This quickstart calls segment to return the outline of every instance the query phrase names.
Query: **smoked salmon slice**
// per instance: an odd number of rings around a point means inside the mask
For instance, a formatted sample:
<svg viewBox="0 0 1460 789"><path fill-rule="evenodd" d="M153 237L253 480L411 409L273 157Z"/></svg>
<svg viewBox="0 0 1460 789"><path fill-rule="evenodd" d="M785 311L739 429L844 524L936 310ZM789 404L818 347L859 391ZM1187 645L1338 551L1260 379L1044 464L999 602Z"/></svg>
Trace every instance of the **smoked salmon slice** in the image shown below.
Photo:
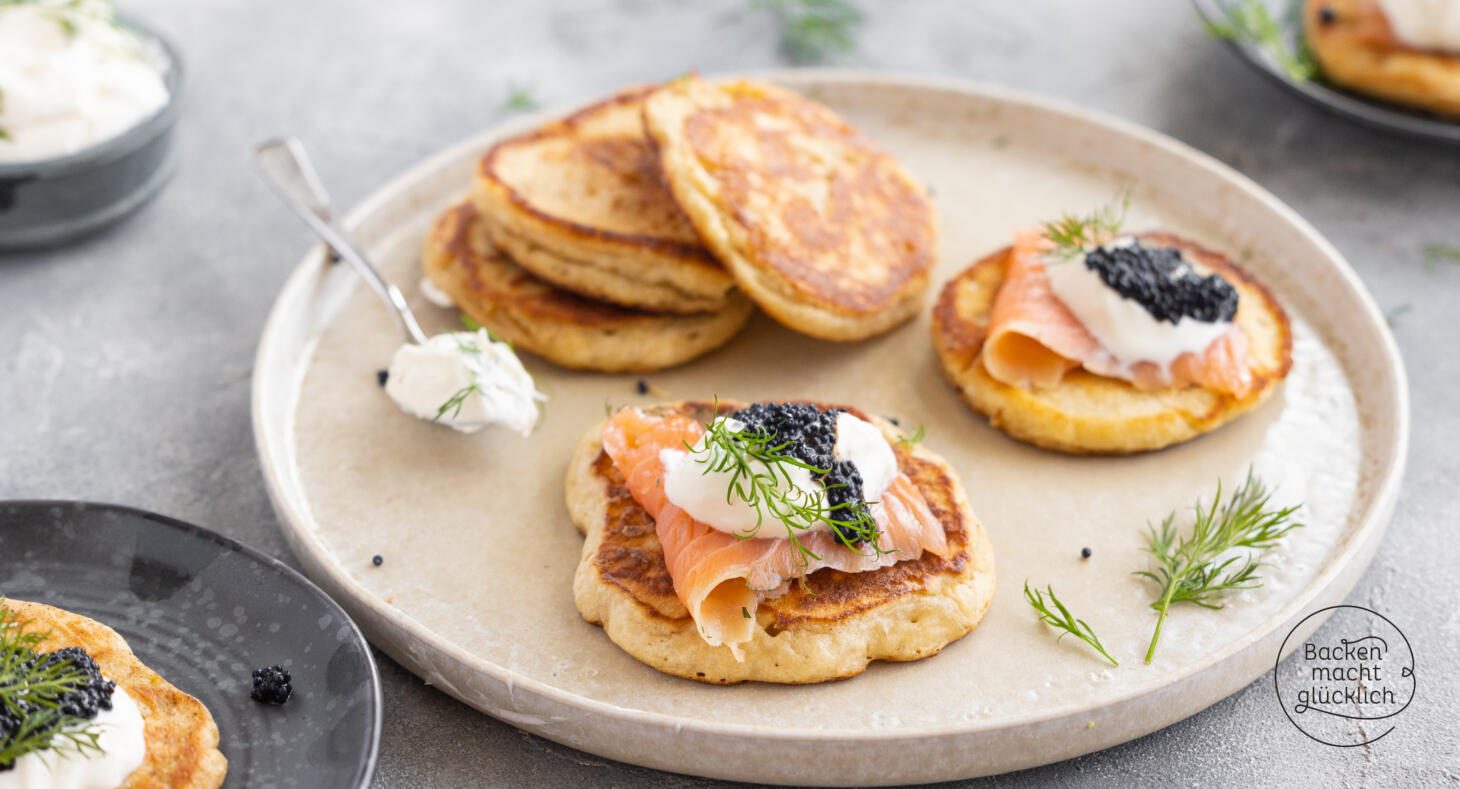
<svg viewBox="0 0 1460 789"><path fill-rule="evenodd" d="M874 570L920 556L924 550L945 557L950 553L943 527L906 474L900 474L869 509L879 528L881 553L867 549L861 553L842 545L830 531L816 531L798 535L800 542L819 558L803 557L787 538L767 536L746 539L722 532L702 523L668 500L663 487L664 465L659 456L664 449L680 450L699 441L706 430L698 421L681 414L651 414L636 408L622 408L610 418L602 434L603 448L625 479L631 495L651 516L676 593L695 622L702 638L712 646L728 646L737 660L743 660L743 645L752 640L757 626L755 616L760 600L780 594L791 580L828 567L850 573ZM768 521L764 531L769 532L775 524Z"/></svg>
<svg viewBox="0 0 1460 789"><path fill-rule="evenodd" d="M1048 388L1058 385L1067 373L1079 366L1097 375L1130 381L1138 389L1184 388L1193 384L1243 398L1255 384L1248 361L1248 338L1235 323L1201 353L1182 353L1167 370L1150 361L1118 359L1101 345L1053 292L1042 256L1053 247L1041 232L1028 232L1018 235L1009 253L1005 277L990 314L989 331L982 353L984 367L993 378L1008 385L1029 388Z"/></svg>

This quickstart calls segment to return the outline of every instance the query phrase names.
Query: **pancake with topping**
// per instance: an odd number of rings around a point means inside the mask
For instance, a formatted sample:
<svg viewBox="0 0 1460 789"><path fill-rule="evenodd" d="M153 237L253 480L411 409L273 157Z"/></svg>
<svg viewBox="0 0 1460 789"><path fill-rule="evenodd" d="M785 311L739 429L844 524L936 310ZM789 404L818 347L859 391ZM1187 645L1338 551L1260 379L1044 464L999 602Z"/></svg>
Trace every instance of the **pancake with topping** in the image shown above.
<svg viewBox="0 0 1460 789"><path fill-rule="evenodd" d="M499 252L488 239L486 229L475 207L469 201L450 208L437 219L424 241L423 268L427 277L467 315L513 346L536 354L565 367L609 372L652 371L683 363L723 345L744 327L754 308L742 294L732 291L719 311L689 315L657 314L594 301L542 281Z"/></svg>
<svg viewBox="0 0 1460 789"><path fill-rule="evenodd" d="M915 315L937 255L936 213L925 189L890 156L826 107L785 89L749 81L711 82L692 76L671 82L650 95L644 106L645 127L658 150L661 169L677 203L690 218L705 243L726 266L741 288L767 313L790 328L825 340L856 341L884 332Z"/></svg>
<svg viewBox="0 0 1460 789"><path fill-rule="evenodd" d="M209 711L198 700L179 690L140 662L120 635L110 628L89 618L39 603L3 599L0 605L12 611L26 631L44 635L35 650L44 653L72 647L81 648L94 660L103 675L129 696L142 713L146 751L142 764L121 783L121 789L149 789L156 786L174 789L210 789L221 785L227 772L227 761L218 748L219 731Z"/></svg>
<svg viewBox="0 0 1460 789"><path fill-rule="evenodd" d="M707 250L660 180L657 160L642 130L642 100L651 88L633 88L524 135L497 143L479 162L473 198L494 244L539 278L566 290L623 306L670 313L718 312L731 306L733 279Z"/></svg>
<svg viewBox="0 0 1460 789"><path fill-rule="evenodd" d="M1415 46L1405 41L1380 0L1306 0L1303 13L1305 41L1321 66L1324 78L1334 84L1390 101L1450 116L1460 116L1460 53ZM1452 45L1460 47L1460 41L1454 38L1460 12L1442 2L1411 10L1418 13L1453 14L1450 26ZM1409 23L1419 26L1422 33L1438 33L1445 26L1421 23L1422 17L1417 17Z"/></svg>
<svg viewBox="0 0 1460 789"><path fill-rule="evenodd" d="M1126 358L1102 342L1054 291L1046 265L1084 267L1083 260L1050 262L1048 238L1033 232L975 263L946 284L933 312L933 340L942 369L969 405L1010 436L1048 449L1079 454L1121 454L1159 449L1206 433L1257 407L1273 394L1290 369L1292 337L1288 317L1271 293L1249 273L1218 253L1172 234L1148 233L1126 239L1128 256L1106 255L1099 260L1177 258L1182 266L1155 278L1132 267L1103 272L1121 287L1101 296L1107 302L1136 313L1125 326L1099 327L1099 331L1119 330L1148 348L1158 332L1172 333L1183 326L1202 341L1161 365L1144 358Z"/></svg>
<svg viewBox="0 0 1460 789"><path fill-rule="evenodd" d="M576 605L587 622L601 625L611 640L638 660L661 672L716 685L742 682L811 683L855 676L873 660L908 661L929 657L974 629L990 605L995 580L992 548L952 468L936 454L907 441L892 424L854 409L842 409L889 450L883 472L861 465L855 478L842 475L868 500L865 515L876 527L872 533L855 531L844 509L825 516L840 526L799 532L794 543L786 526L768 516L751 537L711 525L687 513L694 501L672 496L676 473L703 475L693 453L683 453L689 468L675 471L675 452L700 443L721 417L740 407L723 401L670 403L647 409L624 408L586 433L568 466L567 500L570 516L587 538L574 583ZM862 493L859 485L880 473L886 486L882 493ZM808 429L793 440L830 446L824 429L817 440ZM704 495L728 504L727 485ZM831 415L831 406L801 404Z"/></svg>

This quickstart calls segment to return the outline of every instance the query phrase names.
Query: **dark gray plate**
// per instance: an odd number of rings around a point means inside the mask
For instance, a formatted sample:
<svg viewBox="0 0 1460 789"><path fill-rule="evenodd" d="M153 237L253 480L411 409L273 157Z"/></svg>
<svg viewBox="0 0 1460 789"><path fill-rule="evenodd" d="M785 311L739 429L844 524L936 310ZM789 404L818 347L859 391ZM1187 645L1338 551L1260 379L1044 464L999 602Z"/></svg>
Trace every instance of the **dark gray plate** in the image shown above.
<svg viewBox="0 0 1460 789"><path fill-rule="evenodd" d="M176 520L125 507L75 502L0 502L0 595L46 603L91 617L117 630L146 665L208 706L221 731L221 749L230 763L225 787L288 786L353 789L368 786L377 760L382 701L378 675L367 642L342 610L308 580L282 563L226 538ZM279 708L251 701L251 669L279 663L293 674L294 698Z"/></svg>
<svg viewBox="0 0 1460 789"><path fill-rule="evenodd" d="M1336 88L1324 83L1321 78L1303 81L1295 80L1288 75L1271 55L1258 46L1246 41L1229 41L1234 50L1259 71L1306 99L1333 112L1379 129L1435 140L1460 144L1460 121L1406 108ZM1302 39L1301 15L1293 11L1301 6L1301 0L1266 0L1290 47L1296 47ZM1237 0L1192 0L1202 19L1213 22L1223 20L1223 5Z"/></svg>

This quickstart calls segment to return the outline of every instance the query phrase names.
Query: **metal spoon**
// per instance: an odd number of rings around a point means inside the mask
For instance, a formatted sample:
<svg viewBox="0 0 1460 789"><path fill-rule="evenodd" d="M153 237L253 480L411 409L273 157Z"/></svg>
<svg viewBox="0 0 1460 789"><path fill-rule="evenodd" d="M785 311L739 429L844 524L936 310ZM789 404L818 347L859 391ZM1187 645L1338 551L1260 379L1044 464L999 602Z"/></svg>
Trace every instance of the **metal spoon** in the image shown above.
<svg viewBox="0 0 1460 789"><path fill-rule="evenodd" d="M401 330L412 343L424 344L428 339L399 289L384 279L379 272L355 246L333 218L331 203L301 142L294 137L266 141L256 148L256 160L276 192L305 223L361 276L379 298L389 307Z"/></svg>

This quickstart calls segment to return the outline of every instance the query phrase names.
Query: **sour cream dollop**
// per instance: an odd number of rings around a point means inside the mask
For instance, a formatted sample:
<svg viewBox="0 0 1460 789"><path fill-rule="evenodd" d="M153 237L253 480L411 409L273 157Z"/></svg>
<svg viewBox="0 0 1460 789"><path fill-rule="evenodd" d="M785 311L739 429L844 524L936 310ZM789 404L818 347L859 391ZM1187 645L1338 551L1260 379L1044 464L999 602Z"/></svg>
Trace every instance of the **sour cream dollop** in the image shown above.
<svg viewBox="0 0 1460 789"><path fill-rule="evenodd" d="M446 333L431 337L424 345L406 344L395 352L389 368L385 392L407 413L467 433L476 432L490 425L500 425L526 436L531 432L539 417L537 403L546 399L509 345L495 341L484 331Z"/></svg>
<svg viewBox="0 0 1460 789"><path fill-rule="evenodd" d="M1380 5L1395 36L1406 45L1417 49L1436 50L1460 54L1460 3L1453 0L1380 0Z"/></svg>
<svg viewBox="0 0 1460 789"><path fill-rule="evenodd" d="M119 685L113 690L111 710L100 710L91 722L99 731L98 744L102 751L48 750L28 753L16 759L13 769L0 772L0 789L117 789L144 761L146 750L144 722L139 707Z"/></svg>
<svg viewBox="0 0 1460 789"><path fill-rule="evenodd" d="M98 0L84 0L75 6L55 0L0 6L0 162L32 161L71 154L120 134L156 112L168 99L168 90L162 78L162 56L133 33L114 24L111 3Z"/></svg>
<svg viewBox="0 0 1460 789"><path fill-rule="evenodd" d="M1099 273L1085 264L1085 255L1081 254L1067 260L1048 263L1046 269L1052 291L1099 343L1117 359L1129 364L1143 361L1152 362L1166 369L1185 352L1200 353L1229 330L1232 325L1230 321L1203 322L1185 316L1174 324L1156 319L1145 307L1105 284ZM1128 246L1134 242L1130 237L1111 242L1111 247Z"/></svg>
<svg viewBox="0 0 1460 789"><path fill-rule="evenodd" d="M738 496L729 495L732 473L713 470L718 451L702 439L690 450L661 449L660 458L665 467L664 488L667 499L696 519L717 530L733 534L746 534L755 530L760 513ZM833 450L834 459L851 461L863 479L863 498L874 503L899 474L896 458L885 437L877 427L844 411L836 416L837 437ZM786 465L785 469L793 488L803 495L825 495L824 489L807 469ZM766 516L757 537L774 538L786 537L788 527L784 521ZM734 433L744 429L743 425L729 416L716 419ZM830 531L830 525L820 521L809 531ZM796 496L787 488L788 497Z"/></svg>

